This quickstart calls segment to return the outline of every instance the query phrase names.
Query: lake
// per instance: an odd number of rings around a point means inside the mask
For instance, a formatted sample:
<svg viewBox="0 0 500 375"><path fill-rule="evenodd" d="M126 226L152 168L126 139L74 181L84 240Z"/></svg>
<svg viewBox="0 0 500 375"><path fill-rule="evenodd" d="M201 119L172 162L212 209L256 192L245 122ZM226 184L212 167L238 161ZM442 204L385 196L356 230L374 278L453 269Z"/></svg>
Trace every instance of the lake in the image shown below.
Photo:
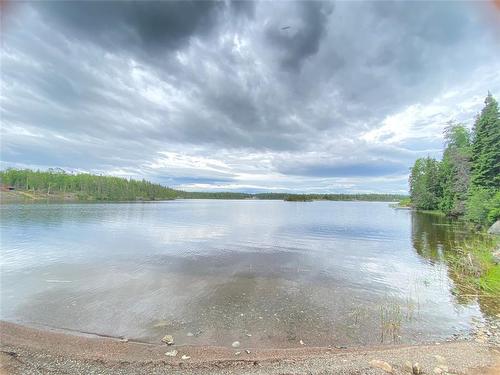
<svg viewBox="0 0 500 375"><path fill-rule="evenodd" d="M442 255L452 243L467 235L460 226L438 216L393 209L383 202L295 202L252 200L178 200L146 203L34 204L1 205L1 319L11 321L158 343L165 334L173 335L177 344L230 346L236 339L245 347L294 347L302 345L363 345L386 343L416 343L447 339L468 334L472 320L484 320L482 308L476 300L457 296Z"/></svg>

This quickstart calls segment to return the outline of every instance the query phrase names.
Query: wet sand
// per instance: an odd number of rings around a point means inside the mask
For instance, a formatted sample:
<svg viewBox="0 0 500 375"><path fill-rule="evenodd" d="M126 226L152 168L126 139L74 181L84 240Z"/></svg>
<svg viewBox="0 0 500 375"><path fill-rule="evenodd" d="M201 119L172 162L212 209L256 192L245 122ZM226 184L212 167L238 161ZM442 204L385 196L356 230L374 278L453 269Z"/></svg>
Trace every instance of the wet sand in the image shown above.
<svg viewBox="0 0 500 375"><path fill-rule="evenodd" d="M381 374L387 373L373 366L372 360L384 361L391 365L393 374L409 374L404 362L418 362L425 374L433 374L437 367L447 368L447 374L500 374L500 348L474 342L457 342L412 346L385 346L341 349L322 347L305 347L290 349L266 349L252 348L249 355L245 350L208 346L172 346L134 342L124 342L116 338L102 337L29 327L6 322L0 322L0 359L1 363L0 374L178 374ZM179 350L176 357L169 357L164 354L173 349ZM189 359L181 360L182 355L188 355Z"/></svg>

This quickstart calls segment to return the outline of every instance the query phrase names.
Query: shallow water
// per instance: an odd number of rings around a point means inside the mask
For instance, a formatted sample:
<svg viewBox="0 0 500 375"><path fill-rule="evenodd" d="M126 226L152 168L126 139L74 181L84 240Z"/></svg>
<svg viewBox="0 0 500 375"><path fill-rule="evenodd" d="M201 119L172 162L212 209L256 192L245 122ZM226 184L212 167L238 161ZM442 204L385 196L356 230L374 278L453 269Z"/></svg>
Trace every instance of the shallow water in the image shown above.
<svg viewBox="0 0 500 375"><path fill-rule="evenodd" d="M155 342L168 333L174 335L177 344L229 345L237 339L245 347L299 347L301 339L306 345L358 345L399 342L410 343L444 339L469 332L472 319L482 320L481 307L473 300L458 299L451 292L453 285L441 256L450 243L466 235L462 229L439 217L390 208L387 202L296 202L245 200L180 200L150 203L59 204L1 205L1 298L0 315L2 319Z"/></svg>

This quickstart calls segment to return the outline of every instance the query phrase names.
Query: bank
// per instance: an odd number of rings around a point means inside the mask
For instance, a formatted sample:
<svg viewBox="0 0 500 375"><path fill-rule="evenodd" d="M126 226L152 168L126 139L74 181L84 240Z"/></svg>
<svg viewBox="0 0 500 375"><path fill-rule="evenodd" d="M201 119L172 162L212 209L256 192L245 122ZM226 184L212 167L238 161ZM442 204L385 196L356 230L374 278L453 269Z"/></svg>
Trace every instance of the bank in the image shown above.
<svg viewBox="0 0 500 375"><path fill-rule="evenodd" d="M293 349L266 349L252 348L249 353L244 352L237 355L234 349L215 347L201 347L187 346L177 347L179 354L174 357L164 355L173 347L160 344L148 344L121 340L113 338L71 334L66 332L27 327L0 321L1 374L38 374L42 373L92 374L181 374L185 375L196 374L294 374L407 374L411 373L432 374L444 373L453 374L497 374L500 369L500 348L474 342L447 342L413 346L404 345L341 349L324 347L304 347Z"/></svg>

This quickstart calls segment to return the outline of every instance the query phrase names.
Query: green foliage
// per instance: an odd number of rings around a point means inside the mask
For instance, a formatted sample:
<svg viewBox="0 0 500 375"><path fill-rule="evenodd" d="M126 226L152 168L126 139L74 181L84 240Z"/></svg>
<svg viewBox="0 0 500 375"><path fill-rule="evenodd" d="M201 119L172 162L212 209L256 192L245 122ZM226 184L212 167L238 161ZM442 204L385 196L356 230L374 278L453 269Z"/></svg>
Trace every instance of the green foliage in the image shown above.
<svg viewBox="0 0 500 375"><path fill-rule="evenodd" d="M410 207L412 206L412 202L410 198L408 196L407 198L401 199L398 204L399 207Z"/></svg>
<svg viewBox="0 0 500 375"><path fill-rule="evenodd" d="M4 171L0 171L0 179L3 184L10 185L20 190L43 192L48 195L58 193L76 193L77 197L82 200L156 200L175 199L178 195L177 191L158 184L154 184L148 181L128 180L123 178L106 176L100 176L82 173L83 174L71 174L59 169L51 169L48 171L34 171L27 169L22 170L12 169L8 169Z"/></svg>
<svg viewBox="0 0 500 375"><path fill-rule="evenodd" d="M288 201L300 201L302 202L311 201L313 200L310 196L301 194L297 194L293 195L290 195L284 198L286 199L283 200Z"/></svg>
<svg viewBox="0 0 500 375"><path fill-rule="evenodd" d="M442 195L437 207L449 216L459 216L464 214L465 210L465 203L469 186L471 145L470 140L470 133L464 125L451 123L445 129L445 148L440 168L440 179L442 187Z"/></svg>
<svg viewBox="0 0 500 375"><path fill-rule="evenodd" d="M254 195L246 193L230 192L191 192L179 191L179 198L188 199L251 199Z"/></svg>
<svg viewBox="0 0 500 375"><path fill-rule="evenodd" d="M485 100L485 106L474 124L474 136L472 148L472 183L473 187L496 189L500 189L500 115L497 101L493 97L490 92Z"/></svg>
<svg viewBox="0 0 500 375"><path fill-rule="evenodd" d="M444 132L445 144L442 161L437 161L428 157L416 160L411 172L409 180L411 201L415 208L423 210L440 210L449 216L465 216L468 220L480 225L489 225L500 217L500 120L498 104L490 93L485 100L485 106L476 121L472 133L463 124L449 123Z"/></svg>
<svg viewBox="0 0 500 375"><path fill-rule="evenodd" d="M466 219L474 223L479 224L490 223L490 220L488 218L489 214L492 209L493 202L495 198L495 192L491 190L482 188L472 188L467 203Z"/></svg>
<svg viewBox="0 0 500 375"><path fill-rule="evenodd" d="M440 163L434 159L429 157L417 159L411 170L410 179L409 178L411 200L417 209L428 210L432 210L438 207L439 200L441 196L441 188L439 176L440 174Z"/></svg>
<svg viewBox="0 0 500 375"><path fill-rule="evenodd" d="M3 184L10 185L21 191L30 191L49 196L73 194L80 200L108 200L113 201L136 200L161 200L181 198L188 199L269 199L306 201L313 200L353 201L357 200L370 201L397 201L405 197L401 195L385 194L294 194L266 193L254 194L234 192L188 192L176 190L146 181L128 180L123 178L85 174L72 174L60 169L51 169L47 171L39 171L11 169L0 171L0 180Z"/></svg>

